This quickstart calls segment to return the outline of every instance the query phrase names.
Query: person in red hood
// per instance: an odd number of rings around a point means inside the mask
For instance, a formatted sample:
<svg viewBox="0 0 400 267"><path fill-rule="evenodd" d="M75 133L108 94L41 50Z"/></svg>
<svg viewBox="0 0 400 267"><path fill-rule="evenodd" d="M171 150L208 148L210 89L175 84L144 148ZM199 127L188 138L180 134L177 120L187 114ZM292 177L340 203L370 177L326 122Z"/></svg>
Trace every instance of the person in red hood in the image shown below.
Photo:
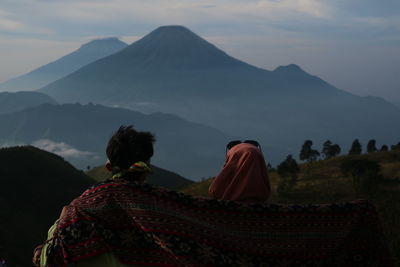
<svg viewBox="0 0 400 267"><path fill-rule="evenodd" d="M246 141L242 143L241 141L232 141L227 146L228 151L226 157L226 162L218 176L213 181L209 188L209 196L214 199L229 200L248 202L267 202L271 195L271 186L266 165L263 154L257 141Z"/></svg>

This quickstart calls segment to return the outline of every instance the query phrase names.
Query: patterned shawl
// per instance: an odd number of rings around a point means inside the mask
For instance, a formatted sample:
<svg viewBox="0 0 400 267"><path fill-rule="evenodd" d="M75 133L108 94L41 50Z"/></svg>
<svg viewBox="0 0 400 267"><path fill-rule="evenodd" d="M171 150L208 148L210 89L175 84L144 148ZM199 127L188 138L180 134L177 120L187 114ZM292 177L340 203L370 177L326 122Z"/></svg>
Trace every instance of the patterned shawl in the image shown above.
<svg viewBox="0 0 400 267"><path fill-rule="evenodd" d="M198 199L176 192L128 182L121 179L102 183L89 189L71 203L60 220L48 256L48 266L65 266L69 263L107 252L111 252L123 263L144 266L378 266L393 266L392 260L385 244L374 207L366 201L360 201L342 204L312 205L300 205L252 204L229 201Z"/></svg>

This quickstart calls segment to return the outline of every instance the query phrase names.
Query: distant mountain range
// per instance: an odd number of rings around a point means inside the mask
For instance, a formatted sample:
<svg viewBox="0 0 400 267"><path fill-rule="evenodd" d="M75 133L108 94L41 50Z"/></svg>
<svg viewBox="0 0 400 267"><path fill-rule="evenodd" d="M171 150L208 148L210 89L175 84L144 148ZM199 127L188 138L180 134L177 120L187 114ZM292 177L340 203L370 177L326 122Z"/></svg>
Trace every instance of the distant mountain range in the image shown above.
<svg viewBox="0 0 400 267"><path fill-rule="evenodd" d="M45 104L39 106L26 109L22 111L0 115L0 145L31 144L38 147L61 155L76 166L86 169L87 165L96 166L104 163L106 159L105 150L108 140L120 125L133 125L136 129L153 132L156 138L155 153L151 163L195 180L215 175L225 161L225 144L234 138L229 135L208 126L192 123L170 114L157 113L146 115L142 113L120 108L114 108L90 104L86 105L74 104L57 105Z"/></svg>
<svg viewBox="0 0 400 267"><path fill-rule="evenodd" d="M83 45L77 50L55 61L40 67L28 73L9 80L0 84L0 90L7 91L21 91L37 89L46 85L75 71L84 66L97 60L112 54L126 47L127 44L115 38L106 38L92 41Z"/></svg>
<svg viewBox="0 0 400 267"><path fill-rule="evenodd" d="M317 77L309 74L294 64L279 67L272 71L258 68L231 57L183 26L162 26L119 52L87 65L75 72L38 90L50 95L60 102L92 102L115 106L122 106L145 112L161 111L175 114L190 120L209 125L236 136L244 138L256 138L266 146L275 148L282 154L297 153L305 139L312 139L315 144L320 144L327 139L346 147L357 137L363 142L373 138L380 142L397 143L400 135L400 117L400 109L378 97L360 97L338 89Z"/></svg>
<svg viewBox="0 0 400 267"><path fill-rule="evenodd" d="M46 103L53 104L57 104L57 102L49 96L42 93L36 92L30 91L32 92L17 92L13 93L7 92L0 92L0 114L5 113L14 112L22 110L26 108L37 106Z"/></svg>

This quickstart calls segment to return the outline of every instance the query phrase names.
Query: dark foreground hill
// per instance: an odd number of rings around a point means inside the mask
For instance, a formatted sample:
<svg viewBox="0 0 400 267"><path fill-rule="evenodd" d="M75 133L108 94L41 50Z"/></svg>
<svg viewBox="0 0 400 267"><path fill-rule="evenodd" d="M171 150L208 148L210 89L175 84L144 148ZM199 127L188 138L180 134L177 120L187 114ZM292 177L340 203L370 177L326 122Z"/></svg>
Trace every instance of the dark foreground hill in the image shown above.
<svg viewBox="0 0 400 267"><path fill-rule="evenodd" d="M229 135L208 126L189 122L174 115L159 113L146 115L142 113L120 108L114 108L91 104L85 105L75 104L55 105L46 104L31 108L18 112L0 115L0 143L13 144L32 144L63 156L70 162L82 169L86 169L87 165L96 166L103 164L106 159L105 150L109 137L122 125L134 125L138 130L149 131L155 134L156 139L154 156L151 161L158 166L178 173L191 179L198 179L211 176L217 172L224 161L225 151L225 144L233 138Z"/></svg>
<svg viewBox="0 0 400 267"><path fill-rule="evenodd" d="M152 171L148 176L146 180L147 183L168 188L173 190L177 190L188 186L194 182L183 177L177 174L158 167L151 165ZM106 180L112 176L110 172L106 170L107 169L103 166L93 168L86 172L86 174L98 182Z"/></svg>
<svg viewBox="0 0 400 267"><path fill-rule="evenodd" d="M400 109L393 105L377 97L360 97L334 87L321 79L306 72L296 65L281 66L272 71L257 68L228 55L183 26L165 26L158 28L121 51L86 66L75 72L40 89L61 102L90 102L128 107L141 111L151 112L158 111L176 114L190 120L209 125L228 133L245 138L257 138L266 146L277 146L283 151L297 154L297 150L306 139L314 140L318 144L325 142L320 138L329 138L343 147L348 145L355 137L365 142L370 139L375 139L385 143L395 143L400 133Z"/></svg>
<svg viewBox="0 0 400 267"><path fill-rule="evenodd" d="M42 93L34 92L17 92L13 93L5 92L0 92L0 114L14 112L22 110L26 108L37 106L41 104L47 103L52 104L57 104L55 100L48 96Z"/></svg>
<svg viewBox="0 0 400 267"><path fill-rule="evenodd" d="M45 240L48 229L59 216L62 207L67 204L74 198L79 195L88 187L93 184L93 180L80 171L77 170L71 165L60 157L33 147L27 146L0 149L0 220L0 255L4 255L9 262L9 266L30 266L32 251L35 246Z"/></svg>
<svg viewBox="0 0 400 267"><path fill-rule="evenodd" d="M82 171L78 171L62 158L51 153L29 146L17 147L0 149L0 183L0 257L4 256L8 260L9 266L31 266L30 260L34 246L45 240L48 229L58 217L63 206L68 204L71 200L80 195L85 189L99 181L109 177L109 173L102 167L94 168L87 173L91 176L85 175ZM173 189L177 189L187 186L193 182L167 170L152 166L153 172L146 181L152 184Z"/></svg>
<svg viewBox="0 0 400 267"><path fill-rule="evenodd" d="M299 164L300 170L297 183L291 187L285 186L285 181L291 178L287 177L282 178L275 172L270 172L270 176L273 188L271 203L297 203L301 204L343 202L359 199L368 199L376 205L381 217L384 230L389 246L393 253L397 258L397 264L400 264L400 170L400 150L395 151L383 152L378 152L356 156L343 156L311 163ZM359 176L359 183L355 183L358 178L352 176L350 171L346 176L342 171L343 164L354 164L361 161L371 164L377 163L381 169L371 177L372 181L366 179L371 171L371 169ZM196 196L207 197L207 190L213 179L207 179L207 180L189 185L181 191ZM358 168L353 170L357 170L355 174L360 173Z"/></svg>
<svg viewBox="0 0 400 267"><path fill-rule="evenodd" d="M128 45L116 38L106 38L91 41L83 45L77 50L61 58L40 67L26 74L17 77L0 84L0 90L11 91L32 90L37 89L48 84L73 72L84 66L97 60L112 54L122 49Z"/></svg>

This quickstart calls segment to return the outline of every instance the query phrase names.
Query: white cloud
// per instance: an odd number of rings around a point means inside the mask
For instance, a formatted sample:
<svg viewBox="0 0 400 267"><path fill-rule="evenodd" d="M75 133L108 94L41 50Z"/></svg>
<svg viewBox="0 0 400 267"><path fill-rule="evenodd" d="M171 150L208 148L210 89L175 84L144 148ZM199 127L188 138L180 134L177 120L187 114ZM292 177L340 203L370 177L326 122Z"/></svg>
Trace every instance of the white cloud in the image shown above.
<svg viewBox="0 0 400 267"><path fill-rule="evenodd" d="M120 21L138 21L152 24L156 23L163 24L184 24L214 22L229 19L237 20L239 16L279 20L292 19L294 15L321 17L329 16L329 10L328 6L317 0L261 0L257 1L249 0L207 0L199 1L177 0L148 0L144 1L138 0L126 0L92 1L87 0L77 1L43 1L19 0L20 6L25 5L19 10L20 16L29 20L35 13L35 21L37 18L48 19L55 19L59 22L62 21L66 23L70 22L101 23Z"/></svg>
<svg viewBox="0 0 400 267"><path fill-rule="evenodd" d="M25 28L23 24L20 23L6 18L1 18L0 16L0 31L11 31L16 32L14 31L19 31Z"/></svg>
<svg viewBox="0 0 400 267"><path fill-rule="evenodd" d="M37 26L33 23L29 23L29 19L31 14L27 14L23 16L16 14L13 10L9 11L4 10L0 9L0 32L21 33L28 33L45 34L49 34L54 32L47 27L43 27ZM27 22L23 21L28 18Z"/></svg>
<svg viewBox="0 0 400 267"><path fill-rule="evenodd" d="M327 18L331 16L331 11L330 7L321 1L313 0L261 0L256 2L248 1L236 1L235 5L230 5L228 8L232 14L243 15L257 16L264 19L277 21L290 20L302 17L306 17ZM225 10L226 6L223 7Z"/></svg>
<svg viewBox="0 0 400 267"><path fill-rule="evenodd" d="M86 151L82 151L75 148L70 145L63 142L55 142L51 140L45 139L41 139L32 143L31 145L66 158L69 159L89 159L98 157L94 154L94 153Z"/></svg>
<svg viewBox="0 0 400 267"><path fill-rule="evenodd" d="M27 144L12 142L6 142L2 144L0 144L0 148L7 148L9 147L22 146Z"/></svg>

